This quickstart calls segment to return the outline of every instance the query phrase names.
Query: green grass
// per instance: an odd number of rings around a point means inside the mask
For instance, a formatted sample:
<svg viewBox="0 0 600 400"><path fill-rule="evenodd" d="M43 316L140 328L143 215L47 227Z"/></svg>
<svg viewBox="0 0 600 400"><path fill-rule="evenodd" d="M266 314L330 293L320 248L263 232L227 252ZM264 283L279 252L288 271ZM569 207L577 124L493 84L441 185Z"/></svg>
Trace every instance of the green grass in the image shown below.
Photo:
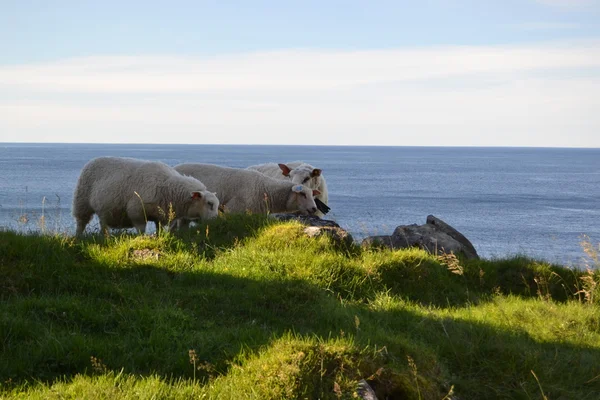
<svg viewBox="0 0 600 400"><path fill-rule="evenodd" d="M599 399L600 386L600 272L569 269L521 257L502 260L461 261L440 259L420 250L389 251L333 246L327 237L306 238L299 223L276 223L263 217L242 215L219 219L177 236L166 234L156 237L125 235L110 237L90 236L81 240L59 235L23 235L0 231L0 398L159 398L280 399L353 398L358 381L366 378L381 399L578 399Z"/></svg>

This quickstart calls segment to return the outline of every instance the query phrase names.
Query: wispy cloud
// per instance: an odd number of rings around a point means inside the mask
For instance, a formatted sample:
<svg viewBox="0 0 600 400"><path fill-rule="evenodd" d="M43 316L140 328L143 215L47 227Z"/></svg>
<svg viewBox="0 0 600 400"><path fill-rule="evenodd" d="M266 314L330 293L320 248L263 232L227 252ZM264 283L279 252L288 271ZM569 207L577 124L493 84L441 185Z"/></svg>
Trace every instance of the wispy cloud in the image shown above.
<svg viewBox="0 0 600 400"><path fill-rule="evenodd" d="M522 72L541 68L600 67L600 41L591 41L576 46L564 45L474 47L464 46L416 49L369 51L322 51L300 50L254 53L206 58L178 57L93 57L68 60L45 64L0 67L0 86L67 92L116 93L191 93L213 91L265 90L274 91L330 89L348 86L438 78L445 78L482 73Z"/></svg>
<svg viewBox="0 0 600 400"><path fill-rule="evenodd" d="M574 43L547 43L524 46L456 46L368 51L334 51L292 50L209 57L89 57L39 64L0 67L0 131L4 141L24 141L230 143L465 145L506 145L599 146L600 104L600 40Z"/></svg>
<svg viewBox="0 0 600 400"><path fill-rule="evenodd" d="M600 0L534 0L535 2L543 4L548 6L573 9L580 8L586 8L592 6L600 5Z"/></svg>
<svg viewBox="0 0 600 400"><path fill-rule="evenodd" d="M561 30L574 30L579 29L583 27L582 25L577 23L559 22L529 22L513 25L517 29L528 31L538 31Z"/></svg>

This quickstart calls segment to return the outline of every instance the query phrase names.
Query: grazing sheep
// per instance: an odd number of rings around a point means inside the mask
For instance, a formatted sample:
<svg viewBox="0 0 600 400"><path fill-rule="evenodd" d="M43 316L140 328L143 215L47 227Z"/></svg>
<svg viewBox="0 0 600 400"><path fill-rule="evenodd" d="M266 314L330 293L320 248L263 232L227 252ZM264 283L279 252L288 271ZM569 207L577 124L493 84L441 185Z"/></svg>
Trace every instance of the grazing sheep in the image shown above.
<svg viewBox="0 0 600 400"><path fill-rule="evenodd" d="M218 214L219 202L215 194L207 191L203 183L192 177L181 176L177 171L163 163L116 157L99 157L88 162L83 168L74 193L73 214L77 223L76 235L81 235L94 214L98 215L102 232L107 233L109 228L128 228L135 227L140 234L145 232L147 221L154 221L158 230L169 221L169 212L173 211L177 226L190 220L215 218Z"/></svg>
<svg viewBox="0 0 600 400"><path fill-rule="evenodd" d="M192 176L204 182L209 190L215 191L225 212L238 213L248 212L257 213L265 213L270 212L274 213L299 211L304 214L314 214L317 210L313 195L320 193L307 187L267 177L257 171L219 166L210 164L187 163L174 166L175 170L182 174Z"/></svg>
<svg viewBox="0 0 600 400"><path fill-rule="evenodd" d="M267 163L248 167L246 169L259 171L265 175L273 178L285 180L291 180L292 183L305 185L320 192L321 193L314 197L319 211L315 214L322 218L329 210L328 203L328 192L325 178L322 174L322 170L303 162L298 161L284 164Z"/></svg>

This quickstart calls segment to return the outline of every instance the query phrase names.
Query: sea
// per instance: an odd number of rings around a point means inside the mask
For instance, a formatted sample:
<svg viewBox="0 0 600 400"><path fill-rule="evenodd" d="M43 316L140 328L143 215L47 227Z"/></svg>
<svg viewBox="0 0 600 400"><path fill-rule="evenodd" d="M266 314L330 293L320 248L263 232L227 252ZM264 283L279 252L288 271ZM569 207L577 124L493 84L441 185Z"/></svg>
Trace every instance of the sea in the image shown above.
<svg viewBox="0 0 600 400"><path fill-rule="evenodd" d="M581 242L588 239L597 249L600 238L600 149L549 148L421 147L237 145L93 144L40 144L0 143L0 229L27 232L74 233L75 227L71 212L73 192L81 169L90 159L100 156L118 156L160 161L172 166L184 162L202 162L240 168L267 162L287 162L301 160L321 169L328 185L330 211L327 216L349 231L357 241L369 235L390 235L398 225L424 224L428 215L434 215L454 227L469 239L482 257L492 259L523 255L550 262L579 267L587 263Z"/></svg>

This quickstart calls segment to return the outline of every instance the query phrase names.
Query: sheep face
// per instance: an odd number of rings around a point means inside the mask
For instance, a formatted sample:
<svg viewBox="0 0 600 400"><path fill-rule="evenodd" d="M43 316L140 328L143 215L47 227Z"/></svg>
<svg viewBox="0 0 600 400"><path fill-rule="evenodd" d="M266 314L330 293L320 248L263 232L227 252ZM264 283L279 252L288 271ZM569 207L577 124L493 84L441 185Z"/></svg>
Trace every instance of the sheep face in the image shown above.
<svg viewBox="0 0 600 400"><path fill-rule="evenodd" d="M302 165L296 168L290 169L287 165L283 164L278 164L281 170L283 175L289 178L294 184L307 186L307 187L315 189L319 187L319 182L321 174L321 169L313 168L308 165Z"/></svg>
<svg viewBox="0 0 600 400"><path fill-rule="evenodd" d="M187 211L185 218L193 220L198 219L206 220L214 218L218 216L219 201L215 193L207 191L196 191L191 193L191 203Z"/></svg>
<svg viewBox="0 0 600 400"><path fill-rule="evenodd" d="M320 194L319 190L314 190L302 185L296 185L292 187L290 196L288 200L288 210L296 210L305 215L312 215L316 213L317 209L314 199L314 196Z"/></svg>

